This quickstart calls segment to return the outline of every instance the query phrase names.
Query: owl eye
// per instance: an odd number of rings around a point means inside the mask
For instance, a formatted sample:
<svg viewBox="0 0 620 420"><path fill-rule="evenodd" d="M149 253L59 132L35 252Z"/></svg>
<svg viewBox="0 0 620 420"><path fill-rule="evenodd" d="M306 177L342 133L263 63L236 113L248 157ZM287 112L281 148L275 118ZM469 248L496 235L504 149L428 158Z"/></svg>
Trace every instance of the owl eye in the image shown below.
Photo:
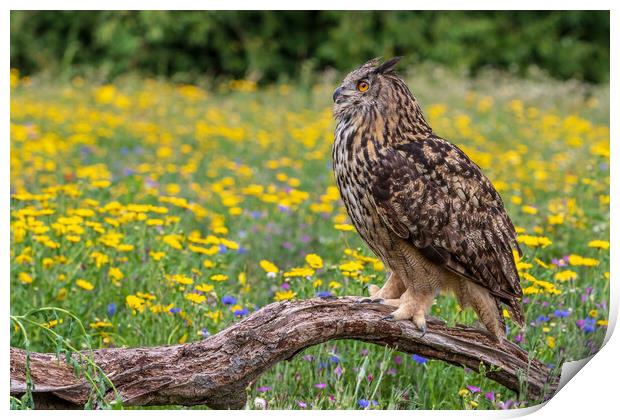
<svg viewBox="0 0 620 420"><path fill-rule="evenodd" d="M369 84L367 81L363 80L357 83L356 87L358 91L363 92L367 91L369 88Z"/></svg>

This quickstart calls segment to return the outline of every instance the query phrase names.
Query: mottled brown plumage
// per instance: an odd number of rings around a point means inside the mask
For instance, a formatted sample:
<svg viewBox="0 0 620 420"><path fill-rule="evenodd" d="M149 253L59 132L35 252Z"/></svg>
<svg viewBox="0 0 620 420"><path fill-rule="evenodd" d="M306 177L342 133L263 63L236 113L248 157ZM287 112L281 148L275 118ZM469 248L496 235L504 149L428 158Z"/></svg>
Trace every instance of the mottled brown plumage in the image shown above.
<svg viewBox="0 0 620 420"><path fill-rule="evenodd" d="M436 135L424 118L420 106L404 82L394 71L398 58L380 64L376 58L350 73L334 93L334 115L337 122L333 152L333 165L337 184L351 220L363 239L392 272L383 288L370 287L371 297L399 307L392 315L394 319L410 319L425 331L425 316L439 291L453 291L463 307L471 305L489 332L498 340L506 334L501 304L505 304L517 323L523 325L523 315L520 303L522 293L512 251L519 250L513 225L505 210L500 196L478 166L456 146Z"/></svg>

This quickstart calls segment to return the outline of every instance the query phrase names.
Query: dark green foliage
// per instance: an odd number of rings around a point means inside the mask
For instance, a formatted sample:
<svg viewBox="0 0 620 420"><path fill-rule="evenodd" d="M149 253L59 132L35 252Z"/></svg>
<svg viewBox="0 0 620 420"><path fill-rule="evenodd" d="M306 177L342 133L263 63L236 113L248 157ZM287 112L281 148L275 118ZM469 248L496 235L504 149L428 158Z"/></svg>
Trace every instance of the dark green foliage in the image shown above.
<svg viewBox="0 0 620 420"><path fill-rule="evenodd" d="M26 74L42 71L69 76L93 72L108 79L131 70L152 76L173 76L178 80L190 81L205 75L240 78L249 76L266 81L299 76L303 63L312 70L322 70L331 67L345 71L370 58L378 56L404 55L407 64L429 61L472 73L486 67L505 69L523 74L533 65L560 79L578 78L593 82L607 82L609 78L609 11L442 11L341 12L337 11L80 11L12 11L11 16L11 65Z"/></svg>

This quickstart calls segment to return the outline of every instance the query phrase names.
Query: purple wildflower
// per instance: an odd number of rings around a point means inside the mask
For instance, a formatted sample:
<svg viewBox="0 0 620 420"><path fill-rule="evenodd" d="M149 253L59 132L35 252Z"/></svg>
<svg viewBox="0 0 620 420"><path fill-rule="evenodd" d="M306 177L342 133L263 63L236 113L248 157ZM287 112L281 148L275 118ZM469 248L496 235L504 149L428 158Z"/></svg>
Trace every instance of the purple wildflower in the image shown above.
<svg viewBox="0 0 620 420"><path fill-rule="evenodd" d="M495 401L495 397L494 392L487 392L489 393L485 393L485 398L488 400L492 402Z"/></svg>
<svg viewBox="0 0 620 420"><path fill-rule="evenodd" d="M501 401L496 404L497 407L503 410L505 410L509 409L514 405L514 401L510 400L509 400L505 402L501 402Z"/></svg>
<svg viewBox="0 0 620 420"><path fill-rule="evenodd" d="M402 361L402 357L399 355L397 355L394 357L394 361L396 365L400 365Z"/></svg>
<svg viewBox="0 0 620 420"><path fill-rule="evenodd" d="M481 389L475 386L469 385L468 384L467 389L472 393L480 393L481 391Z"/></svg>
<svg viewBox="0 0 620 420"><path fill-rule="evenodd" d="M305 355L304 354L303 359L310 362L314 360L314 356L312 355Z"/></svg>
<svg viewBox="0 0 620 420"><path fill-rule="evenodd" d="M327 387L326 383L318 383L313 386L318 389L323 389Z"/></svg>
<svg viewBox="0 0 620 420"><path fill-rule="evenodd" d="M339 365L334 369L334 373L338 379L342 376L343 370L341 366Z"/></svg>
<svg viewBox="0 0 620 420"><path fill-rule="evenodd" d="M267 392L271 390L272 388L268 386L262 386L256 389L258 390L256 391L261 392Z"/></svg>
<svg viewBox="0 0 620 420"><path fill-rule="evenodd" d="M290 288L290 284L286 282L284 282L281 286L281 288L285 290L289 290Z"/></svg>
<svg viewBox="0 0 620 420"><path fill-rule="evenodd" d="M300 408L307 408L307 404L306 403L302 401L298 401L297 403Z"/></svg>

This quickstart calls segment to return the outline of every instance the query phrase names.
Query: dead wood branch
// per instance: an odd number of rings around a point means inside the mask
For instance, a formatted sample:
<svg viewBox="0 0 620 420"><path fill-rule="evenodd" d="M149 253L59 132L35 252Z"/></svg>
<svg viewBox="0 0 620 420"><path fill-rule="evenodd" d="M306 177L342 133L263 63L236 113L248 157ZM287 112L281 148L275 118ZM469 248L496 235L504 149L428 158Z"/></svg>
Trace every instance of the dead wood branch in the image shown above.
<svg viewBox="0 0 620 420"><path fill-rule="evenodd" d="M214 409L243 408L246 400L246 387L260 375L276 363L293 357L305 348L334 339L353 339L385 346L479 371L484 364L486 376L517 392L523 388L528 399L535 401L549 398L556 389L558 381L543 363L529 358L526 352L514 344L506 341L499 346L480 330L466 327L448 327L439 322L430 320L428 331L422 338L411 322L394 322L381 320L392 308L378 304L357 304L354 298L316 299L273 303L264 307L247 318L202 341L188 344L147 348L114 348L94 350L94 359L114 384L126 406L205 404ZM92 388L83 378L76 377L72 368L54 354L30 353L30 366L36 408L78 408L86 404ZM11 395L20 395L26 391L25 370L26 351L15 348L10 348ZM106 398L113 401L114 395L109 389Z"/></svg>

